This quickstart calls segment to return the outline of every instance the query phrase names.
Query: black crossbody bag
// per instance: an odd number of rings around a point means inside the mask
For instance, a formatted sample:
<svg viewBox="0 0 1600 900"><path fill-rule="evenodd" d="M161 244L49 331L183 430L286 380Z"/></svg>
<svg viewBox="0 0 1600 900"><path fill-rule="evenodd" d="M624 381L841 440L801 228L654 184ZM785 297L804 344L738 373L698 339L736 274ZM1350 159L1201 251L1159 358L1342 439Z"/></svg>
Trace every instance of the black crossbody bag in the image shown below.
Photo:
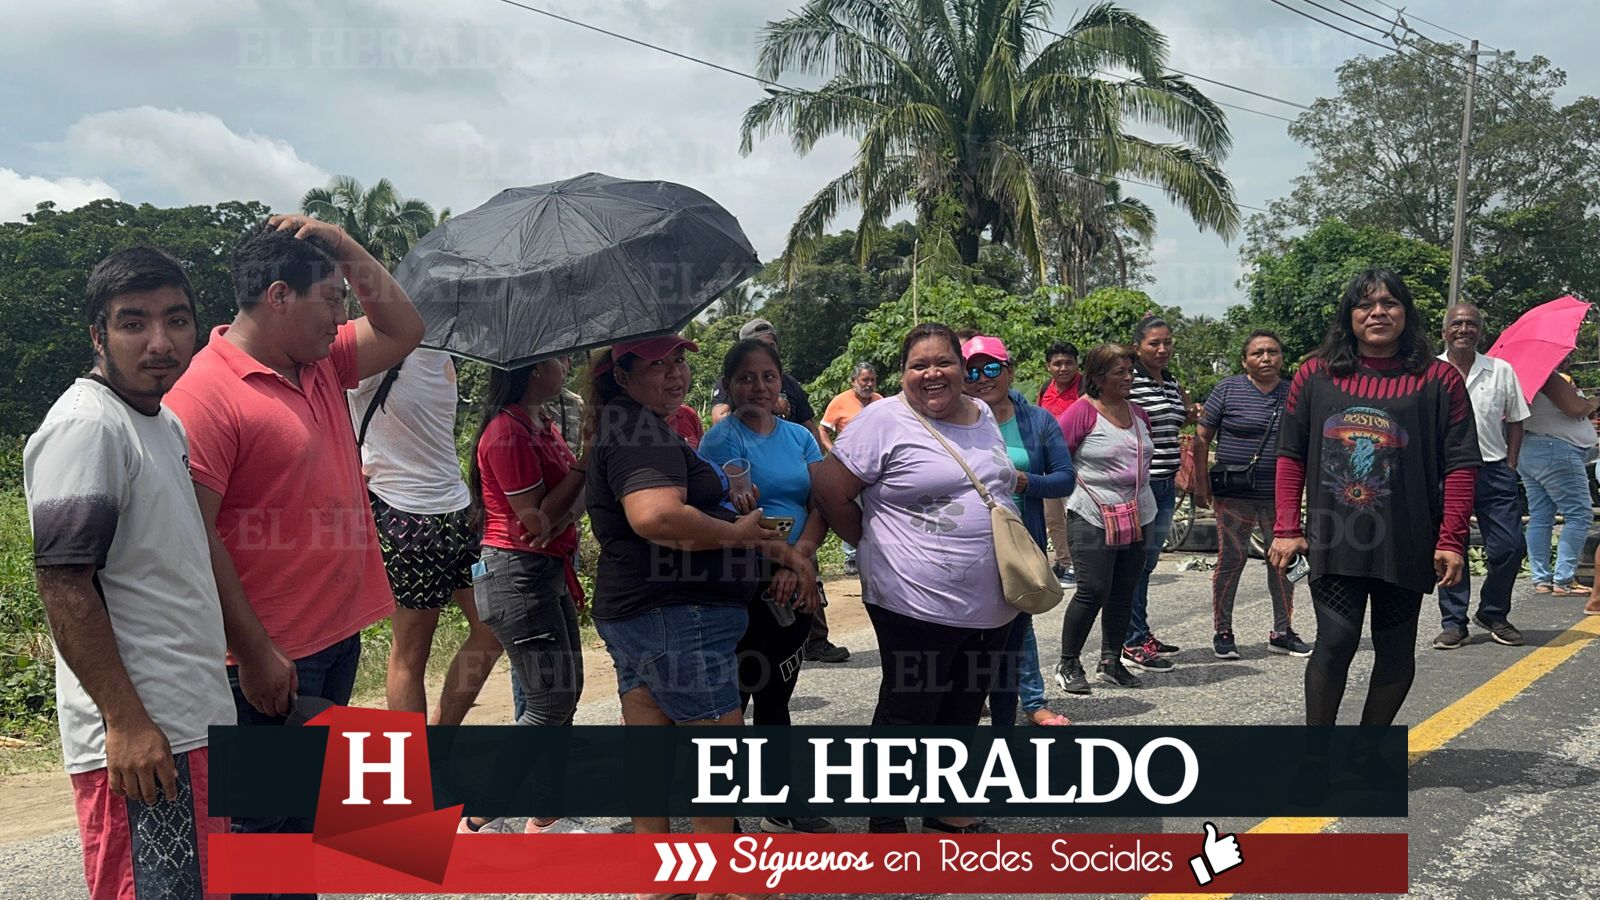
<svg viewBox="0 0 1600 900"><path fill-rule="evenodd" d="M1255 477L1257 465L1276 426L1282 411L1282 403L1276 405L1266 430L1250 462L1245 464L1213 465L1208 472L1213 495L1226 496L1252 493L1255 487Z"/></svg>

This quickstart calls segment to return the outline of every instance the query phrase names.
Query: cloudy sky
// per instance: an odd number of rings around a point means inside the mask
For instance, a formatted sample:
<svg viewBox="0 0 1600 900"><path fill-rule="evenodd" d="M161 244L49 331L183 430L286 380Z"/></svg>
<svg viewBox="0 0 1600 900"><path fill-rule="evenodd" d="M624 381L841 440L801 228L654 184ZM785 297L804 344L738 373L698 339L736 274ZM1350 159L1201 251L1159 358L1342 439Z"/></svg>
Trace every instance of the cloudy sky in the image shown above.
<svg viewBox="0 0 1600 900"><path fill-rule="evenodd" d="M461 211L477 205L503 187L545 182L589 171L681 181L705 191L737 214L764 259L777 254L796 209L826 180L847 168L852 145L836 139L799 158L781 136L761 142L748 158L738 155L738 124L744 108L761 97L760 85L489 0L56 0L8 4L0 50L0 219L15 219L45 198L69 208L100 196L165 205L256 198L284 210L333 173L393 180L402 193ZM1336 65L1355 54L1380 52L1263 0L1122 0L1168 34L1175 68L1303 102L1332 92ZM759 28L797 4L762 0L529 0L536 5L741 70L753 71ZM1504 49L1547 55L1571 77L1561 99L1600 92L1600 63L1591 47L1596 0L1411 0L1409 11ZM1238 248L1193 227L1153 189L1129 187L1160 213L1155 290L1163 302L1214 314L1237 300ZM1225 164L1242 203L1261 206L1284 193L1308 157L1287 135L1285 122L1232 110L1235 150ZM1293 108L1203 84L1212 98L1292 117ZM1055 25L1064 29L1079 5L1057 2ZM1362 19L1344 0L1320 0ZM1357 0L1360 6L1382 13L1379 0ZM1436 27L1416 23L1426 34L1445 39Z"/></svg>

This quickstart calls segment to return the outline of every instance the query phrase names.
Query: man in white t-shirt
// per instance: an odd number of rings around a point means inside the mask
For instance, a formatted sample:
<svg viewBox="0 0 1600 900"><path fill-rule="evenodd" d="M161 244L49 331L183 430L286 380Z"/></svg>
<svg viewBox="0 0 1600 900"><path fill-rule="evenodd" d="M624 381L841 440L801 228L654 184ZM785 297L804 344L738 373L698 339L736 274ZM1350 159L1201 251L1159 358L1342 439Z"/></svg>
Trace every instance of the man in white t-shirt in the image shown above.
<svg viewBox="0 0 1600 900"><path fill-rule="evenodd" d="M369 377L348 395L384 562L394 594L393 639L387 670L387 706L392 710L427 712L424 675L440 613L453 599L462 610L471 629L449 668L431 724L459 725L475 701L503 647L478 616L471 584L471 567L479 555L478 536L471 522L470 493L462 477L453 433L458 402L456 371L451 357L439 350L417 349L395 369Z"/></svg>
<svg viewBox="0 0 1600 900"><path fill-rule="evenodd" d="M225 670L224 612L212 573L207 537L188 471L188 438L178 418L161 405L162 398L188 366L197 344L194 292L179 262L157 249L142 247L119 251L101 262L88 279L86 309L97 362L62 394L25 446L24 471L39 592L55 640L58 712L65 763L73 784L90 898L101 900L131 895L198 897L202 894L209 836L227 830L227 821L206 815L208 726L235 724L236 713Z"/></svg>

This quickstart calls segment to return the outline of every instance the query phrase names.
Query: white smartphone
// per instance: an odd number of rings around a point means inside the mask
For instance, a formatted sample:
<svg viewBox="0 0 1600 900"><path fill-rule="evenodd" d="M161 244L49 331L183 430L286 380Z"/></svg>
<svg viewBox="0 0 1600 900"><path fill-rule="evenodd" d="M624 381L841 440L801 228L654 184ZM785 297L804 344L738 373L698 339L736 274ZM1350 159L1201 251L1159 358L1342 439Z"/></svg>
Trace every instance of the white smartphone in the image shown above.
<svg viewBox="0 0 1600 900"><path fill-rule="evenodd" d="M1286 573L1287 579L1291 582L1299 582L1303 580L1308 576L1310 569L1308 558L1302 554L1296 554Z"/></svg>

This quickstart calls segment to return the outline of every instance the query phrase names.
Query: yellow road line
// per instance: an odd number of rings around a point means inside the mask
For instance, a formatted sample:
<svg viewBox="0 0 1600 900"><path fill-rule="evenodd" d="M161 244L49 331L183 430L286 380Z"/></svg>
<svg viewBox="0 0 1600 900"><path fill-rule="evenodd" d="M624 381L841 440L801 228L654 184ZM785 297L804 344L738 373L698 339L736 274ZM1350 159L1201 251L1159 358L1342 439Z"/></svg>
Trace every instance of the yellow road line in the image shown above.
<svg viewBox="0 0 1600 900"><path fill-rule="evenodd" d="M1409 763L1414 764L1429 753L1440 748L1540 679L1600 636L1600 617L1586 617L1575 625L1415 727L1408 732ZM1337 821L1337 817L1272 817L1249 829L1249 833L1296 834L1320 833ZM1146 900L1226 900L1232 894L1149 894Z"/></svg>

